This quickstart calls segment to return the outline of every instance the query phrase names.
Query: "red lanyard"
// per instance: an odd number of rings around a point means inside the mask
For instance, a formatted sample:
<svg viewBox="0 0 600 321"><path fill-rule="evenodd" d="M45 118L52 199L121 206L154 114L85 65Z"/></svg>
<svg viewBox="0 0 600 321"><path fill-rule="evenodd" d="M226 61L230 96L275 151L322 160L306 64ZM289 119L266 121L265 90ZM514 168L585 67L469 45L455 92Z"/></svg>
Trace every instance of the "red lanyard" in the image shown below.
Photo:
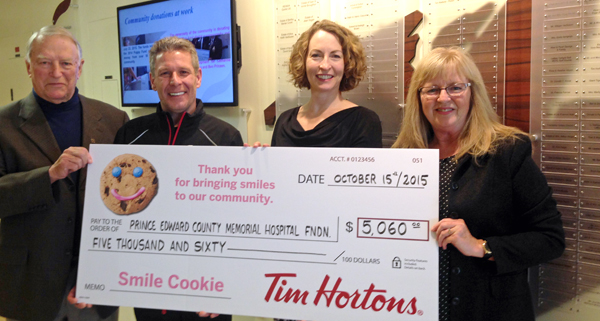
<svg viewBox="0 0 600 321"><path fill-rule="evenodd" d="M181 127L181 124L185 116L186 112L184 112L181 117L174 137L173 138L172 142L171 139L172 132L171 128L171 124L167 115L164 116L166 117L169 127L169 134L168 145L175 145L175 142L178 135L178 133Z"/></svg>

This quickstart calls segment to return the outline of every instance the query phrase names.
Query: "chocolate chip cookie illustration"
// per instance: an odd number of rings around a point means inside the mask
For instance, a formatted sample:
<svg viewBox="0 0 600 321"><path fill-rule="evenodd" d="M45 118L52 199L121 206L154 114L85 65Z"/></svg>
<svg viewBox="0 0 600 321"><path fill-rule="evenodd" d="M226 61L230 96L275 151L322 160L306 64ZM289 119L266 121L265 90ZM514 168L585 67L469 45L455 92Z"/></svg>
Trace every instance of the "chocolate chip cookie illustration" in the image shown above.
<svg viewBox="0 0 600 321"><path fill-rule="evenodd" d="M136 213L144 209L151 201L156 194L158 189L158 179L156 171L150 162L140 156L132 154L124 154L118 156L111 161L105 168L100 179L100 188L101 196L106 206L113 212L117 214L129 214Z"/></svg>

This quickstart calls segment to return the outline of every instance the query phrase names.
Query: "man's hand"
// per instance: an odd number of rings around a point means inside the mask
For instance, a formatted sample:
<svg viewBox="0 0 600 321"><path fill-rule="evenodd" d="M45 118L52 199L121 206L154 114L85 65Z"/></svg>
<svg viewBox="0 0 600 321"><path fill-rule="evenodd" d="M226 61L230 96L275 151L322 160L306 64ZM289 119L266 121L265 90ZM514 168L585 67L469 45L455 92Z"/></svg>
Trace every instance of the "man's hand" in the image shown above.
<svg viewBox="0 0 600 321"><path fill-rule="evenodd" d="M215 318L219 316L219 314L214 313L210 313L203 311L199 311L201 312L197 312L198 316L202 317Z"/></svg>
<svg viewBox="0 0 600 321"><path fill-rule="evenodd" d="M93 304L79 303L76 297L75 296L76 291L76 287L73 287L70 291L67 298L68 302L73 305L78 309L91 308Z"/></svg>
<svg viewBox="0 0 600 321"><path fill-rule="evenodd" d="M50 168L48 172L50 177L51 183L65 178L71 173L81 169L87 165L92 163L92 158L86 148L82 147L70 147L65 150L54 164Z"/></svg>

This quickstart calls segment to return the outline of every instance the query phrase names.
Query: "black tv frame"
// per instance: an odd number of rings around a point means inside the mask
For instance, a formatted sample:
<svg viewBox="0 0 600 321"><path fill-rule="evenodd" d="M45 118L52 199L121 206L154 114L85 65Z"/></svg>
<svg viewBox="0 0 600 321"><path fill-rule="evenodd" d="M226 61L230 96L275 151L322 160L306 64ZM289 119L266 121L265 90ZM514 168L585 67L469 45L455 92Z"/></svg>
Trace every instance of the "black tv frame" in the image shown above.
<svg viewBox="0 0 600 321"><path fill-rule="evenodd" d="M236 0L227 0L230 1L231 25L231 49L233 93L233 102L209 102L203 101L203 105L209 107L218 107L239 106L239 94L238 75L242 66L242 58L241 29L237 22L237 15ZM150 5L163 2L171 1L173 0L151 0L138 3L117 7L117 22L119 57L119 65L121 100L122 106L129 107L155 107L158 102L148 103L124 103L124 79L122 59L122 47L121 42L122 40L119 15L121 10ZM216 0L220 1L224 0Z"/></svg>

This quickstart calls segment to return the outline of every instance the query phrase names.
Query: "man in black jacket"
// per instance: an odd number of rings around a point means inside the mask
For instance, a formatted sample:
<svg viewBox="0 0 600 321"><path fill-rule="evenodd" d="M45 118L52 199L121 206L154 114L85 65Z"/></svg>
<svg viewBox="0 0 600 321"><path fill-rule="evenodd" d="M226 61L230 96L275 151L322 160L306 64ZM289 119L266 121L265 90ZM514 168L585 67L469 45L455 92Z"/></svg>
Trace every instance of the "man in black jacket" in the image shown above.
<svg viewBox="0 0 600 321"><path fill-rule="evenodd" d="M160 100L158 104L156 113L131 120L118 131L115 143L128 144L186 145L243 146L241 134L234 127L219 119L205 113L201 100L196 98L196 90L200 87L202 76L196 51L192 43L188 40L175 37L169 37L157 41L150 50L150 77L152 89L158 92Z"/></svg>
<svg viewBox="0 0 600 321"><path fill-rule="evenodd" d="M175 37L169 37L157 41L150 50L150 78L153 89L157 91L160 99L156 113L134 119L125 124L118 132L115 139L117 144L187 145L243 146L243 141L239 131L227 123L219 119L205 113L201 100L196 98L196 89L200 87L202 76L195 47L190 41ZM146 309L135 308L135 313L138 321L160 320L195 320L200 318L196 313ZM212 320L231 320L231 315L221 315Z"/></svg>

